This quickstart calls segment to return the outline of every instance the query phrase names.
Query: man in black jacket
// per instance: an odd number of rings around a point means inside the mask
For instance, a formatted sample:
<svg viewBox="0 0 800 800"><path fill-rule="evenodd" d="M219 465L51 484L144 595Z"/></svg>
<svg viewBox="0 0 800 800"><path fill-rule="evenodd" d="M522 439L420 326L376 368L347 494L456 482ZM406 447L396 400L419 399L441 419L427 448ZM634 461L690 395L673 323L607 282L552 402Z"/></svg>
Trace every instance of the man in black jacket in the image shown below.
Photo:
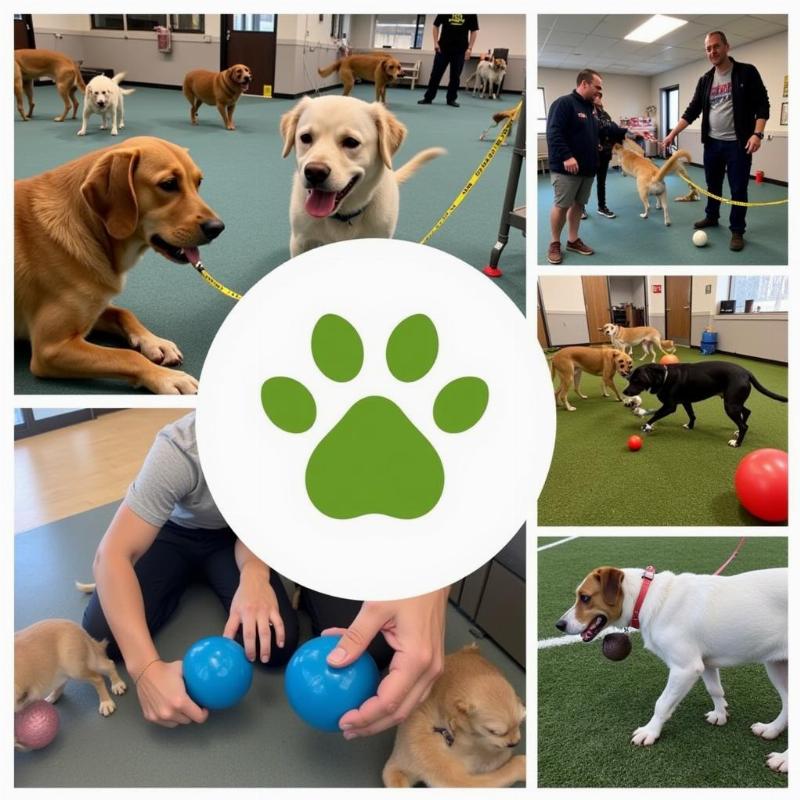
<svg viewBox="0 0 800 800"><path fill-rule="evenodd" d="M663 147L668 148L679 133L684 130L702 114L701 137L704 147L704 164L707 188L710 193L721 196L726 171L732 199L747 202L747 191L753 154L760 148L769 114L769 98L758 71L753 65L738 62L728 56L730 47L725 34L720 31L712 31L705 38L705 51L712 68L700 78L692 100L675 127L663 140ZM746 206L731 205L730 220L730 250L741 251L744 245ZM720 214L720 201L708 198L704 218L693 225L699 229L717 226Z"/></svg>

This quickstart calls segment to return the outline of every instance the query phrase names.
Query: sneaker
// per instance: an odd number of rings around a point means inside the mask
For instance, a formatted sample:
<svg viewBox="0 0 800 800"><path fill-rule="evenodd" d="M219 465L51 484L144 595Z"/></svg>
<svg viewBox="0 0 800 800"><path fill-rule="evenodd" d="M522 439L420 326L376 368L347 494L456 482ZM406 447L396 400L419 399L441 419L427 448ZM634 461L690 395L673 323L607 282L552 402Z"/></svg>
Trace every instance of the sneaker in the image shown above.
<svg viewBox="0 0 800 800"><path fill-rule="evenodd" d="M598 214L611 219L615 218L616 214L605 206L598 208Z"/></svg>
<svg viewBox="0 0 800 800"><path fill-rule="evenodd" d="M558 264L562 263L562 254L560 242L551 242L548 249L547 255L547 259L550 264Z"/></svg>
<svg viewBox="0 0 800 800"><path fill-rule="evenodd" d="M578 237L576 240L567 242L566 249L579 254L588 256L594 254L594 250L588 246Z"/></svg>
<svg viewBox="0 0 800 800"><path fill-rule="evenodd" d="M584 209L581 214L581 220L585 220L588 219L588 215L586 211Z"/></svg>
<svg viewBox="0 0 800 800"><path fill-rule="evenodd" d="M735 232L731 234L731 238L729 247L731 251L737 252L743 250L745 246L745 241L742 233Z"/></svg>
<svg viewBox="0 0 800 800"><path fill-rule="evenodd" d="M432 101L428 99L424 98L417 101L417 104L423 105L427 105L432 104Z"/></svg>
<svg viewBox="0 0 800 800"><path fill-rule="evenodd" d="M456 108L460 107L460 104L456 101L447 101L447 105L452 107L456 107Z"/></svg>
<svg viewBox="0 0 800 800"><path fill-rule="evenodd" d="M719 225L718 220L706 217L694 223L694 229L702 229L710 227L715 227Z"/></svg>

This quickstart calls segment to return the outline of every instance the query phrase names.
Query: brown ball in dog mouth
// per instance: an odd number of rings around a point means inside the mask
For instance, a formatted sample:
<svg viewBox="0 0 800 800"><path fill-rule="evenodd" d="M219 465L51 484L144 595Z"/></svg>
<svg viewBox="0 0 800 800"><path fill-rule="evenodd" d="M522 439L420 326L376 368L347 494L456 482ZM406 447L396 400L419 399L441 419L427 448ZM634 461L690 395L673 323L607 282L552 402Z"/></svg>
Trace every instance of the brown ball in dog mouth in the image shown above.
<svg viewBox="0 0 800 800"><path fill-rule="evenodd" d="M604 656L613 661L623 661L630 653L632 648L632 644L629 636L624 633L610 633L603 638L602 649Z"/></svg>

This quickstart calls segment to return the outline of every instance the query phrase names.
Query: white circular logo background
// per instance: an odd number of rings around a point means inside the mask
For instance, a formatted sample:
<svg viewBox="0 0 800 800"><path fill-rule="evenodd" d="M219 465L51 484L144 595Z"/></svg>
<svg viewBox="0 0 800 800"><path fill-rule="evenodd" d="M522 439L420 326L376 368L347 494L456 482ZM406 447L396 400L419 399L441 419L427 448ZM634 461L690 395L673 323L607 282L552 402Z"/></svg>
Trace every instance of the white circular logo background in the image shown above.
<svg viewBox="0 0 800 800"><path fill-rule="evenodd" d="M535 403L535 386L542 392L546 364L531 327L504 292L474 268L434 248L391 240L354 240L312 250L275 269L255 285L232 310L213 341L202 372L197 411L198 446L205 477L221 513L243 542L273 569L304 586L335 596L364 600L396 599L426 593L461 579L492 558L532 514L548 468L554 444L555 418L553 403ZM326 516L313 505L306 490L305 470L313 450L359 399L377 395L393 401L437 451L445 473L443 494L430 512L410 520L373 513L344 520ZM439 341L438 356L431 370L418 381L403 383L394 378L386 365L386 344L396 324L417 313L427 315L436 326ZM338 384L322 374L312 358L311 336L318 319L331 313L343 317L357 329L364 347L363 366L355 379ZM439 430L433 416L434 400L445 385L462 376L478 376L489 386L488 406L477 424L460 434ZM318 411L313 426L304 433L288 433L271 423L260 402L263 381L284 376L300 381L312 394Z"/></svg>

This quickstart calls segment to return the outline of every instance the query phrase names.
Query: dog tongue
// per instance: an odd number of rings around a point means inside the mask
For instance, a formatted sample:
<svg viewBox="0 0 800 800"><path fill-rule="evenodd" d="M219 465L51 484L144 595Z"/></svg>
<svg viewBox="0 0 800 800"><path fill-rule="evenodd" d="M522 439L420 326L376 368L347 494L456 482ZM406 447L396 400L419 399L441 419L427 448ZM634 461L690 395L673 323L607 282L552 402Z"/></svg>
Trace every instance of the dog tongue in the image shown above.
<svg viewBox="0 0 800 800"><path fill-rule="evenodd" d="M335 207L336 201L336 193L323 191L318 189L311 189L307 197L305 203L305 210L312 216L318 218L323 218L329 216Z"/></svg>
<svg viewBox="0 0 800 800"><path fill-rule="evenodd" d="M200 262L199 250L195 247L190 247L186 248L183 248L183 252L188 261L194 266Z"/></svg>

